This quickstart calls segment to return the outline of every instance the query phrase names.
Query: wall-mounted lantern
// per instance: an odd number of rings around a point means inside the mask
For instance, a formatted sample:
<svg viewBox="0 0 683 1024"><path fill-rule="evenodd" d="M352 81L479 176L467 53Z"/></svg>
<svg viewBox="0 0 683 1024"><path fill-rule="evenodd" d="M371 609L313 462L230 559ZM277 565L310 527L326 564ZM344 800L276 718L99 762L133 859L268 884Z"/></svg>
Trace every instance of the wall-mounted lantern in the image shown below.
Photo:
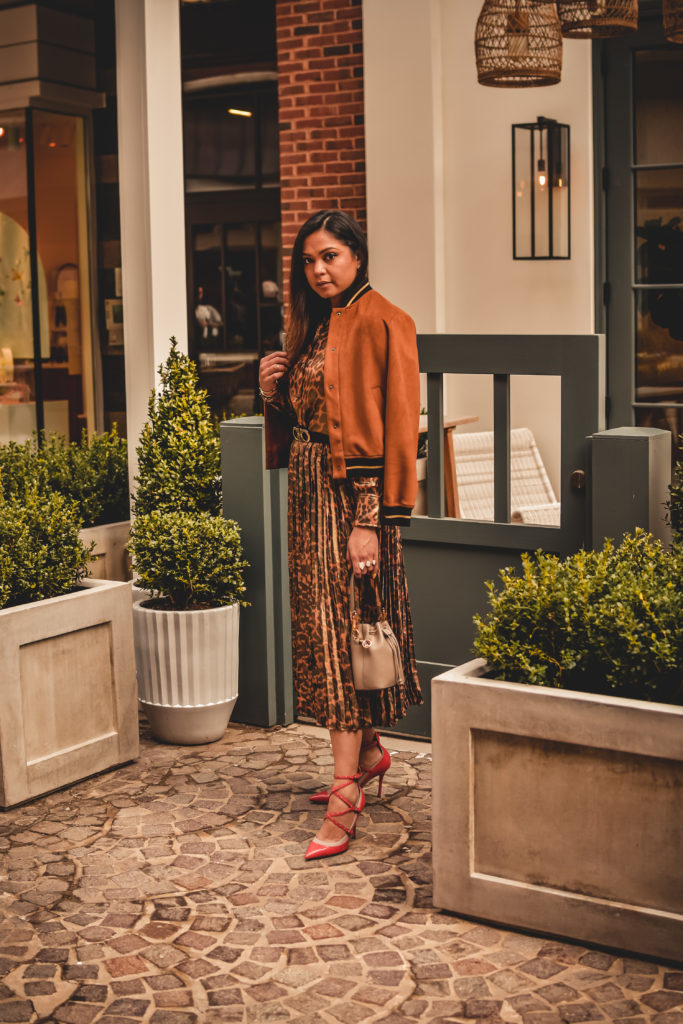
<svg viewBox="0 0 683 1024"><path fill-rule="evenodd" d="M570 259L570 185L569 126L539 115L536 122L512 125L513 211L513 259Z"/></svg>

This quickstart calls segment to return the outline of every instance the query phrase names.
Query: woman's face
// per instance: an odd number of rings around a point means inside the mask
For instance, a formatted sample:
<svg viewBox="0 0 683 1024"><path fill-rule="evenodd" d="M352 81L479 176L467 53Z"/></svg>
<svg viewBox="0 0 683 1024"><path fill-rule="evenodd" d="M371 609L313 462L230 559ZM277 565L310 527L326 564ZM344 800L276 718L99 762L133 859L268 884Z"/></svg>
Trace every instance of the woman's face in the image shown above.
<svg viewBox="0 0 683 1024"><path fill-rule="evenodd" d="M360 264L360 257L354 254L349 246L324 229L320 229L307 237L303 246L303 254L304 270L308 284L317 295L330 300L332 306L338 305L339 297L354 283Z"/></svg>

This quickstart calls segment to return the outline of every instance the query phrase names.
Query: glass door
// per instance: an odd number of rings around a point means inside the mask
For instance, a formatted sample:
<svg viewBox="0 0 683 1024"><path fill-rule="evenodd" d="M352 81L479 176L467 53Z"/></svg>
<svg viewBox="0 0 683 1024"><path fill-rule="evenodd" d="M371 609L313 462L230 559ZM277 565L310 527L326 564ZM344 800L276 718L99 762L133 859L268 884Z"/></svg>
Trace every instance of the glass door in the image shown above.
<svg viewBox="0 0 683 1024"><path fill-rule="evenodd" d="M666 427L677 436L683 428L683 202L683 52L679 49L638 50L634 53L633 74L634 104L634 151L633 178L635 221L634 279L633 283L636 361L635 398L636 423L640 425Z"/></svg>
<svg viewBox="0 0 683 1024"><path fill-rule="evenodd" d="M610 426L634 424L669 429L672 434L672 453L683 427L683 48L668 44L663 36L660 11L650 20L642 17L638 34L601 43L604 97L606 246L606 285L605 290L610 408Z"/></svg>

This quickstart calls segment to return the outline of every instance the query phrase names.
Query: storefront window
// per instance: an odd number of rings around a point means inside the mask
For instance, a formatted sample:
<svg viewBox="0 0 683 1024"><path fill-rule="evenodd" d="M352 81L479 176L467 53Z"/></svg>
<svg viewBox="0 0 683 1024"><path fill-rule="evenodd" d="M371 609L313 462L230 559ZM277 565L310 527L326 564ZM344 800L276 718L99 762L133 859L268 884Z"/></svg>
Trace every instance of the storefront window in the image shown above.
<svg viewBox="0 0 683 1024"><path fill-rule="evenodd" d="M0 442L23 441L41 427L77 440L83 426L94 427L91 316L83 118L37 110L0 114ZM37 302L33 293L32 266L38 281Z"/></svg>
<svg viewBox="0 0 683 1024"><path fill-rule="evenodd" d="M47 322L49 345L42 367L46 429L55 429L74 440L78 438L84 426L94 426L94 409L88 245L83 118L35 110L33 114L34 170L37 250L44 267L47 286Z"/></svg>
<svg viewBox="0 0 683 1024"><path fill-rule="evenodd" d="M36 429L33 314L32 308L26 149L26 125L24 112L0 113L0 443L12 440L23 441ZM45 297L45 287L43 274L40 291L43 302Z"/></svg>

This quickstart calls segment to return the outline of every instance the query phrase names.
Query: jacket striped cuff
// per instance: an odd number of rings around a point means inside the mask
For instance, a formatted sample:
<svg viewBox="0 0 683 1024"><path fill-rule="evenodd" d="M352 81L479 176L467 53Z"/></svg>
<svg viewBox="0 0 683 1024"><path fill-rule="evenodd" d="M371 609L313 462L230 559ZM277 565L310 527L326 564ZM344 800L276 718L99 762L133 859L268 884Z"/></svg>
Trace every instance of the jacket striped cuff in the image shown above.
<svg viewBox="0 0 683 1024"><path fill-rule="evenodd" d="M382 513L383 521L389 525L397 525L405 527L410 527L412 508L401 506L383 506Z"/></svg>
<svg viewBox="0 0 683 1024"><path fill-rule="evenodd" d="M368 457L351 456L345 459L347 473L372 471L376 473L384 469L384 461L382 456Z"/></svg>

